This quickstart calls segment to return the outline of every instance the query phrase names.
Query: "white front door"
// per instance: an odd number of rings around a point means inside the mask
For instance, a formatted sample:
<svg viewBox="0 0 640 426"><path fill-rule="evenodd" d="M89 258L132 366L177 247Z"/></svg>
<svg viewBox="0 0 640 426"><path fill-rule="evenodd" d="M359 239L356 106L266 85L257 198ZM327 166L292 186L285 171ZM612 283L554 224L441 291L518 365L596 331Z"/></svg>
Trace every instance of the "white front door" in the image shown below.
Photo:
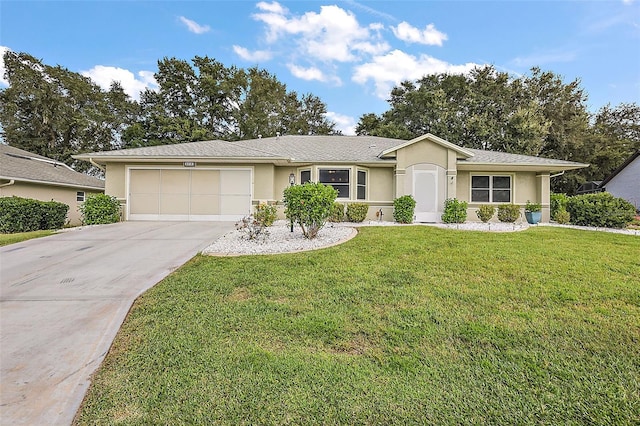
<svg viewBox="0 0 640 426"><path fill-rule="evenodd" d="M439 222L440 220L438 209L438 172L434 170L413 170L413 196L416 201L415 216L416 222Z"/></svg>

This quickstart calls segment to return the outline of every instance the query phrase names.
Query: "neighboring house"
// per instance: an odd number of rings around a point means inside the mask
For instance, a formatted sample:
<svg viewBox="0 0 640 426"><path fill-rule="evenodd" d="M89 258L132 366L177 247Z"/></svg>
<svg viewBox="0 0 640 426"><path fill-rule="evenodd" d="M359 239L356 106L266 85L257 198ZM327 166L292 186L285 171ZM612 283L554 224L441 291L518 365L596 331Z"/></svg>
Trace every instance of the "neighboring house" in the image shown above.
<svg viewBox="0 0 640 426"><path fill-rule="evenodd" d="M82 222L78 207L89 193L104 193L104 181L75 171L63 163L4 144L0 144L0 197L6 197L15 196L46 201L54 200L69 205L67 220L71 225L78 225Z"/></svg>
<svg viewBox="0 0 640 426"><path fill-rule="evenodd" d="M129 220L235 220L252 212L252 206L260 202L282 201L283 190L291 183L320 182L331 185L338 190L338 202L364 202L370 204L368 218L373 220L381 208L385 220L393 220L393 199L409 193L417 200L415 219L419 222L440 222L445 200L454 197L469 203L469 220L477 220L475 211L479 205L510 203L523 205L529 200L543 204L543 220L549 221L550 178L555 173L588 166L580 163L536 157L463 148L428 133L410 141L368 136L286 136L230 142L216 140L82 154L74 157L104 166L106 171L106 193L116 197L124 204L125 218Z"/></svg>
<svg viewBox="0 0 640 426"><path fill-rule="evenodd" d="M623 198L635 206L637 211L640 210L640 149L632 155L619 167L610 175L600 183L599 190L608 192L617 197Z"/></svg>

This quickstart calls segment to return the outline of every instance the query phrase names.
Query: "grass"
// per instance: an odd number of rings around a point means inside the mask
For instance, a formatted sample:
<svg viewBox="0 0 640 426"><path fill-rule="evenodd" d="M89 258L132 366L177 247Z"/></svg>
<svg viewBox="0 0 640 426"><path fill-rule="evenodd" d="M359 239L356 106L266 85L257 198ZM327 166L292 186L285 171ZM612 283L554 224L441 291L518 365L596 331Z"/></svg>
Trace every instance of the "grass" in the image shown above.
<svg viewBox="0 0 640 426"><path fill-rule="evenodd" d="M31 239L43 237L51 235L56 232L53 230L40 230L38 231L24 232L20 233L6 234L0 234L0 246L4 246L21 242Z"/></svg>
<svg viewBox="0 0 640 426"><path fill-rule="evenodd" d="M92 383L75 424L483 424L638 424L640 413L640 239L632 236L543 227L505 234L457 231L418 226L391 228L362 228L358 237L342 245L319 251L287 255L222 258L198 256L138 299Z"/></svg>

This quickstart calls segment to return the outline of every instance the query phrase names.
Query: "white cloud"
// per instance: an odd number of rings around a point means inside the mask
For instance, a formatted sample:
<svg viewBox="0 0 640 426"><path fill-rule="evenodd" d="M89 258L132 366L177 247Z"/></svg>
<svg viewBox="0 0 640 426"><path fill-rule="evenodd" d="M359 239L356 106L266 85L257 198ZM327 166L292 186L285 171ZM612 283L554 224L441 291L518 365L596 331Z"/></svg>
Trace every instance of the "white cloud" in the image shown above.
<svg viewBox="0 0 640 426"><path fill-rule="evenodd" d="M355 83L365 84L370 80L374 81L376 95L382 99L387 99L391 88L405 80L416 80L428 74L440 73L463 74L467 73L479 64L469 63L461 65L454 65L430 56L423 54L418 57L408 54L399 50L395 50L383 56L375 56L372 61L355 67L352 79Z"/></svg>
<svg viewBox="0 0 640 426"><path fill-rule="evenodd" d="M341 131L345 135L355 135L355 131L357 123L353 117L329 111L325 114L326 118L336 123L336 128Z"/></svg>
<svg viewBox="0 0 640 426"><path fill-rule="evenodd" d="M288 10L281 5L277 2L271 2L273 3L261 2L257 3L256 7L266 12L269 12L282 15L288 13Z"/></svg>
<svg viewBox="0 0 640 426"><path fill-rule="evenodd" d="M8 80L6 80L4 75L6 70L4 63L4 55L6 52L12 50L5 46L0 46L0 85L5 86L9 86L9 84Z"/></svg>
<svg viewBox="0 0 640 426"><path fill-rule="evenodd" d="M403 20L397 27L392 27L392 30L396 37L401 40L412 43L418 43L428 45L435 45L442 46L443 42L448 39L447 35L437 30L433 24L428 24L423 31L413 26Z"/></svg>
<svg viewBox="0 0 640 426"><path fill-rule="evenodd" d="M337 76L331 75L329 76L319 69L315 67L311 67L307 68L295 65L290 63L286 66L294 76L301 79L309 81L315 80L323 82L332 82L337 85L341 85L342 83L341 79Z"/></svg>
<svg viewBox="0 0 640 426"><path fill-rule="evenodd" d="M194 21L187 18L183 16L180 16L179 19L182 23L186 25L189 31L194 33L197 34L202 34L210 31L210 27L207 25L201 25Z"/></svg>
<svg viewBox="0 0 640 426"><path fill-rule="evenodd" d="M157 87L157 83L154 77L154 73L150 71L139 71L136 76L131 71L121 68L98 65L87 71L82 71L81 74L91 79L103 89L108 90L112 82L119 81L123 89L130 97L136 100L140 100L140 92L148 88L155 90Z"/></svg>
<svg viewBox="0 0 640 426"><path fill-rule="evenodd" d="M233 45L233 49L235 53L243 59L247 61L256 62L267 61L271 59L273 55L270 51L258 50L252 52L245 48L237 45Z"/></svg>
<svg viewBox="0 0 640 426"><path fill-rule="evenodd" d="M379 54L389 51L389 45L371 32L369 28L360 26L354 15L335 5L321 6L320 13L308 12L299 17L289 17L289 11L274 2L270 4L260 3L258 5L262 12L252 15L255 20L262 22L266 25L266 39L267 43L273 43L283 36L298 36L297 42L301 53L312 58L328 62L336 61L341 62L356 61L358 53ZM378 28L374 25L373 32Z"/></svg>

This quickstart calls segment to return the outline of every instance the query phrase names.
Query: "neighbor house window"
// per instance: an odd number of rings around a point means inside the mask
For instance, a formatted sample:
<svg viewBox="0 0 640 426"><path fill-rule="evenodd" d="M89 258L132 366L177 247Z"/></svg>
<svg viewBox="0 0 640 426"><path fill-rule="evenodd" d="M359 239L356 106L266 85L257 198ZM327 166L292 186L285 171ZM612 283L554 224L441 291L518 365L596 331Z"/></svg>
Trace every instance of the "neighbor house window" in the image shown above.
<svg viewBox="0 0 640 426"><path fill-rule="evenodd" d="M77 191L77 202L84 202L85 200L85 192L83 191Z"/></svg>
<svg viewBox="0 0 640 426"><path fill-rule="evenodd" d="M349 181L350 169L319 169L319 182L334 187L338 192L338 198L349 198Z"/></svg>
<svg viewBox="0 0 640 426"><path fill-rule="evenodd" d="M311 171L309 170L304 170L300 172L300 184L303 184L311 181Z"/></svg>
<svg viewBox="0 0 640 426"><path fill-rule="evenodd" d="M510 203L512 198L511 195L512 190L511 185L511 176L500 175L492 176L478 176L472 176L471 189L471 202L478 202L501 203Z"/></svg>
<svg viewBox="0 0 640 426"><path fill-rule="evenodd" d="M367 172L362 170L358 170L357 173L357 199L360 200L365 200L366 198L366 188Z"/></svg>

